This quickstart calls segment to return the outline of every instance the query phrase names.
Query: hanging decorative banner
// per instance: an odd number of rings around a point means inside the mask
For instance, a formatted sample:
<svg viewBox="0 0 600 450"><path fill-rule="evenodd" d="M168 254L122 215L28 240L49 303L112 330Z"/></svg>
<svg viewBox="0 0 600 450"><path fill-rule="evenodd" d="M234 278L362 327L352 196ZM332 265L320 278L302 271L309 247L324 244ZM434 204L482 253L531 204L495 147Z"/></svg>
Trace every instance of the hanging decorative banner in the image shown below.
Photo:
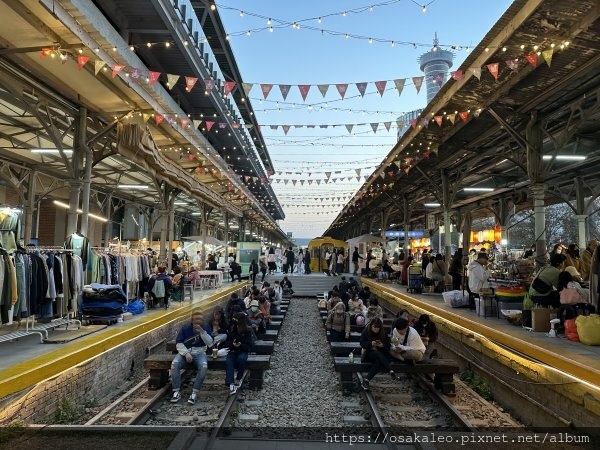
<svg viewBox="0 0 600 450"><path fill-rule="evenodd" d="M386 87L387 83L386 79L381 81L376 81L375 84L376 88L380 95L382 97Z"/></svg>
<svg viewBox="0 0 600 450"><path fill-rule="evenodd" d="M511 70L516 71L517 71L519 66L518 61L514 60L506 60L505 62L508 68L509 67Z"/></svg>
<svg viewBox="0 0 600 450"><path fill-rule="evenodd" d="M424 76L420 76L416 77L412 77L413 82L417 92L417 94L419 93L424 79Z"/></svg>
<svg viewBox="0 0 600 450"><path fill-rule="evenodd" d="M435 121L438 125L440 128L442 125L443 117L442 115L433 116Z"/></svg>
<svg viewBox="0 0 600 450"><path fill-rule="evenodd" d="M284 132L284 133L286 136L290 128L290 125L283 125L282 128Z"/></svg>
<svg viewBox="0 0 600 450"><path fill-rule="evenodd" d="M97 59L94 61L94 65L95 75L97 76L100 70L105 66L105 62L101 60Z"/></svg>
<svg viewBox="0 0 600 450"><path fill-rule="evenodd" d="M297 182L297 180L296 179L292 180L293 187L294 186L295 186Z"/></svg>
<svg viewBox="0 0 600 450"><path fill-rule="evenodd" d="M451 76L454 80L458 81L462 78L463 74L463 71L460 69L451 72Z"/></svg>
<svg viewBox="0 0 600 450"><path fill-rule="evenodd" d="M372 123L370 124L373 131L375 134L377 131L377 130L379 123Z"/></svg>
<svg viewBox="0 0 600 450"><path fill-rule="evenodd" d="M385 122L384 121L384 125L387 131L389 132L391 127L391 122L389 121Z"/></svg>
<svg viewBox="0 0 600 450"><path fill-rule="evenodd" d="M194 129L198 129L201 124L202 121L200 120L193 120L193 123Z"/></svg>
<svg viewBox="0 0 600 450"><path fill-rule="evenodd" d="M416 129L417 121L416 119L411 119L410 122L410 126L414 129Z"/></svg>
<svg viewBox="0 0 600 450"><path fill-rule="evenodd" d="M527 60L533 68L536 68L537 66L538 58L536 53L531 53L525 56Z"/></svg>
<svg viewBox="0 0 600 450"><path fill-rule="evenodd" d="M196 77L185 76L186 90L187 92L191 92L191 91L195 85L198 80L198 78Z"/></svg>
<svg viewBox="0 0 600 450"><path fill-rule="evenodd" d="M469 111L463 111L458 113L460 118L463 122L467 122L469 113L467 112Z"/></svg>
<svg viewBox="0 0 600 450"><path fill-rule="evenodd" d="M393 81L395 82L394 83L399 95L401 95L405 85L406 79L397 79Z"/></svg>
<svg viewBox="0 0 600 450"><path fill-rule="evenodd" d="M220 129L224 129L227 128L228 124L225 122L220 122L219 121L218 126Z"/></svg>
<svg viewBox="0 0 600 450"><path fill-rule="evenodd" d="M155 84L158 80L161 74L160 72L150 71L149 70L148 74L150 85L155 85Z"/></svg>
<svg viewBox="0 0 600 450"><path fill-rule="evenodd" d="M481 68L474 68L470 69L476 78L479 80L481 79Z"/></svg>
<svg viewBox="0 0 600 450"><path fill-rule="evenodd" d="M246 97L248 97L251 90L252 90L253 86L253 84L251 83L242 83L242 88Z"/></svg>
<svg viewBox="0 0 600 450"><path fill-rule="evenodd" d="M554 50L551 48L549 49L541 52L544 59L548 66L549 68L551 65L551 64L553 53Z"/></svg>
<svg viewBox="0 0 600 450"><path fill-rule="evenodd" d="M368 83L364 82L359 82L361 83L356 83L356 86L362 98L364 96L367 86Z"/></svg>
<svg viewBox="0 0 600 450"><path fill-rule="evenodd" d="M203 172L203 168L200 164L196 169L197 174L198 173L202 173Z"/></svg>
<svg viewBox="0 0 600 450"><path fill-rule="evenodd" d="M429 123L429 118L422 118L421 121L421 126L425 128L428 127Z"/></svg>
<svg viewBox="0 0 600 450"><path fill-rule="evenodd" d="M191 154L188 154L188 161L193 161L195 159L195 155L193 153L189 153Z"/></svg>
<svg viewBox="0 0 600 450"><path fill-rule="evenodd" d="M441 88L443 84L444 80L444 76L443 73L437 73L433 75L433 81Z"/></svg>
<svg viewBox="0 0 600 450"><path fill-rule="evenodd" d="M223 91L226 96L230 94L232 92L236 85L236 82L234 81L225 81L224 84Z"/></svg>
<svg viewBox="0 0 600 450"><path fill-rule="evenodd" d="M167 87L168 85L169 89L173 89L180 77L179 75L173 74L167 74Z"/></svg>
<svg viewBox="0 0 600 450"><path fill-rule="evenodd" d="M424 150L422 154L424 159L428 159L430 154L431 153L427 150Z"/></svg>
<svg viewBox="0 0 600 450"><path fill-rule="evenodd" d="M240 128L240 124L237 122L232 122L232 128L234 129L238 129Z"/></svg>
<svg viewBox="0 0 600 450"><path fill-rule="evenodd" d="M160 115L161 114L156 114L155 118L155 122L156 126L160 125L160 123L162 123L164 119L164 116Z"/></svg>
<svg viewBox="0 0 600 450"><path fill-rule="evenodd" d="M215 88L215 84L216 86L215 80L209 79L204 79L203 81L205 86L205 90L208 92L210 92Z"/></svg>
<svg viewBox="0 0 600 450"><path fill-rule="evenodd" d="M359 175L360 177L361 172L361 168L357 168L356 170L355 168L355 171L358 177Z"/></svg>
<svg viewBox="0 0 600 450"><path fill-rule="evenodd" d="M343 101L348 87L348 84L336 84L336 87Z"/></svg>
<svg viewBox="0 0 600 450"><path fill-rule="evenodd" d="M141 79L141 70L138 68L134 68L131 70L130 77L135 81L137 81L140 77Z"/></svg>
<svg viewBox="0 0 600 450"><path fill-rule="evenodd" d="M453 124L455 123L455 118L456 114L454 113L450 114L447 115L449 121Z"/></svg>
<svg viewBox="0 0 600 450"><path fill-rule="evenodd" d="M347 130L349 133L350 135L352 131L354 125L352 124L346 124L345 126Z"/></svg>
<svg viewBox="0 0 600 450"><path fill-rule="evenodd" d="M273 84L260 84L261 90L263 94L263 98L266 100L273 86Z"/></svg>
<svg viewBox="0 0 600 450"><path fill-rule="evenodd" d="M207 121L205 122L207 131L211 131L211 130L215 123L214 121Z"/></svg>
<svg viewBox="0 0 600 450"><path fill-rule="evenodd" d="M291 85L279 85L280 90L283 98L285 101L287 98L287 96L291 88Z"/></svg>
<svg viewBox="0 0 600 450"><path fill-rule="evenodd" d="M40 58L44 58L49 56L55 51L51 48L44 48L41 50L40 57Z"/></svg>
<svg viewBox="0 0 600 450"><path fill-rule="evenodd" d="M400 119L398 120L396 120L396 124L398 128L403 128L404 126L404 121Z"/></svg>
<svg viewBox="0 0 600 450"><path fill-rule="evenodd" d="M181 118L179 119L181 127L184 128L186 128L188 125L190 121L190 119L186 117L187 118Z"/></svg>
<svg viewBox="0 0 600 450"><path fill-rule="evenodd" d="M325 97L330 85L328 84L321 84L317 85L318 88L324 99Z"/></svg>
<svg viewBox="0 0 600 450"><path fill-rule="evenodd" d="M87 63L90 59L88 56L82 55L78 55L77 58L77 65L79 70L81 70Z"/></svg>
<svg viewBox="0 0 600 450"><path fill-rule="evenodd" d="M299 90L302 97L303 101L305 101L311 87L311 85L298 85Z"/></svg>
<svg viewBox="0 0 600 450"><path fill-rule="evenodd" d="M123 65L115 64L112 69L112 78L115 78L125 67L125 65Z"/></svg>
<svg viewBox="0 0 600 450"><path fill-rule="evenodd" d="M491 73L495 80L498 80L499 68L499 63L495 62L497 63L493 63L489 64L486 66L490 73Z"/></svg>

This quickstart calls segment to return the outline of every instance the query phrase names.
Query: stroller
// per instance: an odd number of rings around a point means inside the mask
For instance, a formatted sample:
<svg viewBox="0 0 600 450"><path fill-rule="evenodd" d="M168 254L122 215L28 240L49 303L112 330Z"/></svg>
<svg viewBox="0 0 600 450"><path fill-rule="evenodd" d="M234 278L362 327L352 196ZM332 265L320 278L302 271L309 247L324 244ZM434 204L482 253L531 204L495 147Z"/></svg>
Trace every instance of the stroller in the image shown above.
<svg viewBox="0 0 600 450"><path fill-rule="evenodd" d="M423 292L423 286L421 268L420 266L411 265L408 269L408 283L407 292L417 293L419 294Z"/></svg>

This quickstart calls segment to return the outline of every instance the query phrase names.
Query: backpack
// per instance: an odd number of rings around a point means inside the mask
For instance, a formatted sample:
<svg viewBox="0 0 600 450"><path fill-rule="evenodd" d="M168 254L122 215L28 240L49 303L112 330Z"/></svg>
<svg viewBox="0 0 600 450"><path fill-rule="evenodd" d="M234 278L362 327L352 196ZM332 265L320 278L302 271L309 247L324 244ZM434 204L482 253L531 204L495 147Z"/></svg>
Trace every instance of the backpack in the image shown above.
<svg viewBox="0 0 600 450"><path fill-rule="evenodd" d="M156 280L152 289L152 294L157 298L164 298L165 296L165 290L164 281L162 280Z"/></svg>

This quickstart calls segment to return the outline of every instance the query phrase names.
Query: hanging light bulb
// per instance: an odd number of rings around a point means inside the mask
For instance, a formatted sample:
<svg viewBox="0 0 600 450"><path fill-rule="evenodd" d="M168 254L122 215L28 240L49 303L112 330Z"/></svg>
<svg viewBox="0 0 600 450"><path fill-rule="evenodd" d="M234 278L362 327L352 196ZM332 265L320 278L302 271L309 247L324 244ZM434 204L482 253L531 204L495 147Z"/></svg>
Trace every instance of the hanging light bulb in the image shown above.
<svg viewBox="0 0 600 450"><path fill-rule="evenodd" d="M272 23L272 21L270 17L267 21L267 25L269 25L269 27Z"/></svg>
<svg viewBox="0 0 600 450"><path fill-rule="evenodd" d="M427 9L426 5L423 5L422 8L422 12L425 13L426 13Z"/></svg>

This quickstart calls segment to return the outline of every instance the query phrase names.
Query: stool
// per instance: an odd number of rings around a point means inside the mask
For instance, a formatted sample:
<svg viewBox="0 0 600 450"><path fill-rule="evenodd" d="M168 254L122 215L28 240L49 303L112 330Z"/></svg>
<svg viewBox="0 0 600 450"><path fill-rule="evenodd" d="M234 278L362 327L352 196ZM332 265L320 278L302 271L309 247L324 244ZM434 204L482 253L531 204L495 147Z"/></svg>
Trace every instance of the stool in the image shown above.
<svg viewBox="0 0 600 450"><path fill-rule="evenodd" d="M190 301L193 301L193 288L194 288L192 284L185 284L183 287L183 297L182 301L185 301L187 297L188 299L189 297Z"/></svg>

